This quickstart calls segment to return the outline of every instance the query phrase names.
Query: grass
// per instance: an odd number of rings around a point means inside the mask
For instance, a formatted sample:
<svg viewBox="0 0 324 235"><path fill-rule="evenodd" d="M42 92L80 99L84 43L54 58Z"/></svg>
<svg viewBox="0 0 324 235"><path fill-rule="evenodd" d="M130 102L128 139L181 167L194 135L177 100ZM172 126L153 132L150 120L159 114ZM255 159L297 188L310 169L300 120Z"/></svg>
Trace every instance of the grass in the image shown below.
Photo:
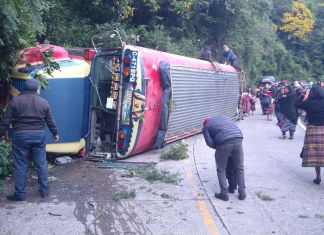
<svg viewBox="0 0 324 235"><path fill-rule="evenodd" d="M266 194L261 191L257 191L259 192L256 192L256 196L260 199L264 201L273 201L274 200L271 196Z"/></svg>
<svg viewBox="0 0 324 235"><path fill-rule="evenodd" d="M53 164L49 162L48 165L48 171L51 172L55 170L56 165Z"/></svg>
<svg viewBox="0 0 324 235"><path fill-rule="evenodd" d="M122 191L114 194L112 198L113 200L113 201L117 202L121 200L127 200L134 199L136 197L136 193L135 190L131 190L133 191Z"/></svg>
<svg viewBox="0 0 324 235"><path fill-rule="evenodd" d="M315 218L322 219L324 219L324 215L320 214L317 214L316 212L315 217Z"/></svg>
<svg viewBox="0 0 324 235"><path fill-rule="evenodd" d="M188 146L189 145L180 143L175 145L174 145L169 148L168 148L162 152L161 157L162 160L181 160L185 159L189 157L188 154Z"/></svg>
<svg viewBox="0 0 324 235"><path fill-rule="evenodd" d="M148 180L149 182L160 181L166 183L171 183L176 184L180 181L179 174L175 174L168 172L170 171L163 170L159 170L155 168L149 167L142 169L136 171L135 174L137 176L140 178L142 178Z"/></svg>

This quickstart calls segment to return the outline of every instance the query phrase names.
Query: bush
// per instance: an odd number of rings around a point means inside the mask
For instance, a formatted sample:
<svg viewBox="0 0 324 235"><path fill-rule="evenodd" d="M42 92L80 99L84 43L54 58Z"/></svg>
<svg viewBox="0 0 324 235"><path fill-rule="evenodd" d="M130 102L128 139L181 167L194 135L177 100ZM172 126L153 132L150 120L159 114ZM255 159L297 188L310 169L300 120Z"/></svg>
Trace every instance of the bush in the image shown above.
<svg viewBox="0 0 324 235"><path fill-rule="evenodd" d="M150 182L159 181L166 183L176 184L180 181L179 174L175 173L175 174L168 172L170 171L164 170L159 170L152 167L147 167L147 168L135 171L135 175L141 178L145 179Z"/></svg>
<svg viewBox="0 0 324 235"><path fill-rule="evenodd" d="M188 153L187 155L188 149L188 145L180 143L180 144L175 145L163 151L161 157L162 160L182 160L188 158Z"/></svg>
<svg viewBox="0 0 324 235"><path fill-rule="evenodd" d="M5 177L13 171L13 162L11 156L11 142L8 140L1 140L0 143L0 178L4 178Z"/></svg>

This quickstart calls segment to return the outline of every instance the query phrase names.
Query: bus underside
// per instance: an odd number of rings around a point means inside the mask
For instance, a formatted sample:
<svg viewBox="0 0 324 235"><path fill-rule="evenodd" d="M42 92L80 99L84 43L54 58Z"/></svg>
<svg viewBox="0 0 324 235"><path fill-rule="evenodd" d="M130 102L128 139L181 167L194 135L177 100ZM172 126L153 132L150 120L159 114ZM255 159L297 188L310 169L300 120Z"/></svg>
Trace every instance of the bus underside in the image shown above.
<svg viewBox="0 0 324 235"><path fill-rule="evenodd" d="M167 123L160 125L159 130L155 144L156 147L161 147L165 144L173 142L201 132L202 126L202 122L206 117L210 117L222 115L233 117L239 102L240 74L219 71L215 71L204 69L197 69L170 65L169 70L171 85L171 94L170 98L167 102L167 109L162 109L161 121L166 120ZM161 105L166 107L166 104ZM166 116L169 118L162 118Z"/></svg>

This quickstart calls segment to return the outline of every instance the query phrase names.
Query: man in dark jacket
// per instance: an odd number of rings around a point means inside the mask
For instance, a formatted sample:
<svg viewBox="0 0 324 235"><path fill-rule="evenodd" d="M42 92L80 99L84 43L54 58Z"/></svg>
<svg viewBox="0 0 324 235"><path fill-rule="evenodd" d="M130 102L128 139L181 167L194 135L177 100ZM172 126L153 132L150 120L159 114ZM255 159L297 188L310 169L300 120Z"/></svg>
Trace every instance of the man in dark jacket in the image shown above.
<svg viewBox="0 0 324 235"><path fill-rule="evenodd" d="M216 149L215 157L217 169L217 172L221 193L216 193L215 196L217 198L225 201L229 200L228 194L228 190L226 178L226 168L229 156L233 161L235 170L236 178L238 185L239 199L243 201L246 197L245 189L244 168L244 163L242 143L243 137L242 133L240 130L230 118L225 116L217 116L219 117L208 118L204 121L203 128L203 134L207 145L211 148Z"/></svg>
<svg viewBox="0 0 324 235"><path fill-rule="evenodd" d="M231 49L226 45L224 45L223 48L224 51L223 54L222 62L223 64L227 62L227 61L230 62L231 65L237 69L241 70L240 69L240 68L238 64L238 61L237 57Z"/></svg>
<svg viewBox="0 0 324 235"><path fill-rule="evenodd" d="M200 59L208 60L212 60L212 55L211 51L210 46L205 46L203 52L201 54Z"/></svg>
<svg viewBox="0 0 324 235"><path fill-rule="evenodd" d="M38 82L34 79L27 79L24 84L24 91L18 96L12 98L0 123L0 138L4 137L3 136L11 123L13 128L12 150L14 166L15 186L15 193L6 197L7 199L13 201L22 201L26 199L25 184L28 160L29 155L32 155L36 168L38 176L39 191L42 198L48 196L48 170L46 156L46 152L45 123L53 135L54 142L59 140L58 131L48 102L37 94Z"/></svg>

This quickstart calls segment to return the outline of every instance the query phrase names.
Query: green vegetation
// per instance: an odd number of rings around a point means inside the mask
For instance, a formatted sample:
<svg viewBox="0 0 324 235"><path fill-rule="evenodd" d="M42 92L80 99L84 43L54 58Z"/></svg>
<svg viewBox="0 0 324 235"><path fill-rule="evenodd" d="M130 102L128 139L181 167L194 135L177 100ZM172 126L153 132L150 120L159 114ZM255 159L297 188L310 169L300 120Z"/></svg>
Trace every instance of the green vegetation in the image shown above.
<svg viewBox="0 0 324 235"><path fill-rule="evenodd" d="M17 50L44 40L52 44L70 47L91 47L91 37L98 32L118 28L124 40L130 44L139 38L139 45L156 49L189 56L198 57L204 45L210 45L215 59L220 61L222 54L222 44L228 44L235 51L239 58L240 63L246 72L248 83L253 84L263 75L274 75L279 79L300 80L313 80L324 74L324 56L323 52L324 38L324 5L321 0L306 0L302 1L284 0L261 0L255 1L233 0L123 0L119 1L99 0L80 1L73 0L0 0L0 50L1 54L0 63L0 80L9 80L8 74L11 68L18 60Z"/></svg>
<svg viewBox="0 0 324 235"><path fill-rule="evenodd" d="M189 145L180 143L180 144L173 145L170 147L164 150L161 155L161 159L164 160L181 160L185 159L189 157L187 153L188 153L188 146Z"/></svg>
<svg viewBox="0 0 324 235"><path fill-rule="evenodd" d="M155 165L151 164L145 167L142 167L132 170L125 174L122 174L121 177L130 178L136 177L144 179L150 182L159 181L166 183L176 184L181 180L178 173L175 174L170 172L166 170L160 170L155 168Z"/></svg>
<svg viewBox="0 0 324 235"><path fill-rule="evenodd" d="M271 196L266 194L261 191L257 191L259 192L256 192L256 196L260 199L264 201L273 201L274 200Z"/></svg>
<svg viewBox="0 0 324 235"><path fill-rule="evenodd" d="M324 215L316 213L315 214L315 218L322 219L324 219Z"/></svg>
<svg viewBox="0 0 324 235"><path fill-rule="evenodd" d="M117 202L121 200L131 200L135 198L136 197L136 193L135 190L131 190L133 191L122 191L114 194L112 198L113 200L113 201Z"/></svg>
<svg viewBox="0 0 324 235"><path fill-rule="evenodd" d="M8 140L1 140L0 143L0 179L2 179L12 172L13 168L13 164L11 156L11 142Z"/></svg>
<svg viewBox="0 0 324 235"><path fill-rule="evenodd" d="M151 167L147 167L147 168L137 170L135 174L135 176L148 180L149 182L160 181L165 183L169 183L176 184L180 181L179 174L175 174L168 172L170 171L163 170L159 170L155 168Z"/></svg>

